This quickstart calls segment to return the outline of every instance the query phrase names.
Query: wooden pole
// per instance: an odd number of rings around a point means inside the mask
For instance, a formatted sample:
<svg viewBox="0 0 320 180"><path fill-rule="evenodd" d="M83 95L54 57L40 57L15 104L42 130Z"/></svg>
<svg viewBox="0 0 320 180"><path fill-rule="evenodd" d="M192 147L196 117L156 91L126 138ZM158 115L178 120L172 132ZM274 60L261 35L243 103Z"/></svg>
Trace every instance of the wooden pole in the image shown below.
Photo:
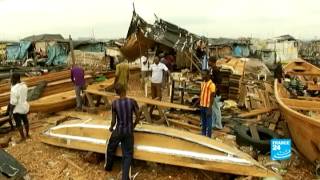
<svg viewBox="0 0 320 180"><path fill-rule="evenodd" d="M75 60L74 51L72 50L74 50L73 46L73 42L70 34L69 37L70 50L72 61L72 65L75 65Z"/></svg>

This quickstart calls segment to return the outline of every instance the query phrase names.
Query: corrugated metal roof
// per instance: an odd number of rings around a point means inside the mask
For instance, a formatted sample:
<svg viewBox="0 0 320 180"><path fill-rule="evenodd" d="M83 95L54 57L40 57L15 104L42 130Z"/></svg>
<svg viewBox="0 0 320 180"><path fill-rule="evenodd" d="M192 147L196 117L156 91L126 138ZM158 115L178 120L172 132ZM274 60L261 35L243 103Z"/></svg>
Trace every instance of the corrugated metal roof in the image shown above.
<svg viewBox="0 0 320 180"><path fill-rule="evenodd" d="M42 34L38 35L34 35L26 37L20 40L25 41L30 41L34 42L39 41L49 41L60 40L64 40L63 36L59 34Z"/></svg>

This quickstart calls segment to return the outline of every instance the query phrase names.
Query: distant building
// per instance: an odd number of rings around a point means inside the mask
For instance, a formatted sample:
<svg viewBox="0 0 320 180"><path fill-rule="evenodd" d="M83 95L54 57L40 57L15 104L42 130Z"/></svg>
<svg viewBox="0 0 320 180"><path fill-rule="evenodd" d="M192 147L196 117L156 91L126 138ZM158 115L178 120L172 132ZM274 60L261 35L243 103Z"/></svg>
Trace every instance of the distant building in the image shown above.
<svg viewBox="0 0 320 180"><path fill-rule="evenodd" d="M210 56L214 56L218 58L222 58L226 56L245 57L251 56L250 55L250 40L248 39L238 39L218 38L212 38L210 39L209 40L209 46L208 44L209 54Z"/></svg>
<svg viewBox="0 0 320 180"><path fill-rule="evenodd" d="M298 58L298 44L297 40L293 37L289 35L284 35L282 36L276 37L267 41L267 45L266 49L272 50L276 53L275 58L275 63L280 61L284 63L285 63Z"/></svg>

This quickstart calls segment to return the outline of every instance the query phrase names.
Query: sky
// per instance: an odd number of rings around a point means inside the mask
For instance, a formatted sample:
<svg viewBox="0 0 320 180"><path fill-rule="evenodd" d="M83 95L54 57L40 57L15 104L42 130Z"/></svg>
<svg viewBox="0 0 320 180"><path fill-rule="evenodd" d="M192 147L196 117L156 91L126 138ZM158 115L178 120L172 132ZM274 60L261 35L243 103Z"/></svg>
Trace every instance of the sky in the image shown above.
<svg viewBox="0 0 320 180"><path fill-rule="evenodd" d="M149 23L153 23L155 19L154 14L163 19L184 28L193 33L213 38L224 37L234 38L241 37L269 38L286 34L290 34L299 39L310 39L320 37L320 25L319 21L320 17L320 1L316 0L207 0L26 0L0 0L0 40L18 40L27 36L46 33L57 33L62 34L66 39L70 33L74 39L85 37L90 37L108 39L125 37L131 20L133 8L133 1L137 13Z"/></svg>

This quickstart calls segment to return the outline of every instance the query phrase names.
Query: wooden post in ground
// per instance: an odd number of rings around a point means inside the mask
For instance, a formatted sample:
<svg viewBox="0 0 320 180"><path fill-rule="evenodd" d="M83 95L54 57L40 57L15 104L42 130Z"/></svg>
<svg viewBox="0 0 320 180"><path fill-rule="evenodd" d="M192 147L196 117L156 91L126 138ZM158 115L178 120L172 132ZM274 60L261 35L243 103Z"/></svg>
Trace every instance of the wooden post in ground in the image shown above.
<svg viewBox="0 0 320 180"><path fill-rule="evenodd" d="M73 49L74 51L73 42L70 34L69 37L70 50L72 62L72 65L75 65L75 59L74 53Z"/></svg>

